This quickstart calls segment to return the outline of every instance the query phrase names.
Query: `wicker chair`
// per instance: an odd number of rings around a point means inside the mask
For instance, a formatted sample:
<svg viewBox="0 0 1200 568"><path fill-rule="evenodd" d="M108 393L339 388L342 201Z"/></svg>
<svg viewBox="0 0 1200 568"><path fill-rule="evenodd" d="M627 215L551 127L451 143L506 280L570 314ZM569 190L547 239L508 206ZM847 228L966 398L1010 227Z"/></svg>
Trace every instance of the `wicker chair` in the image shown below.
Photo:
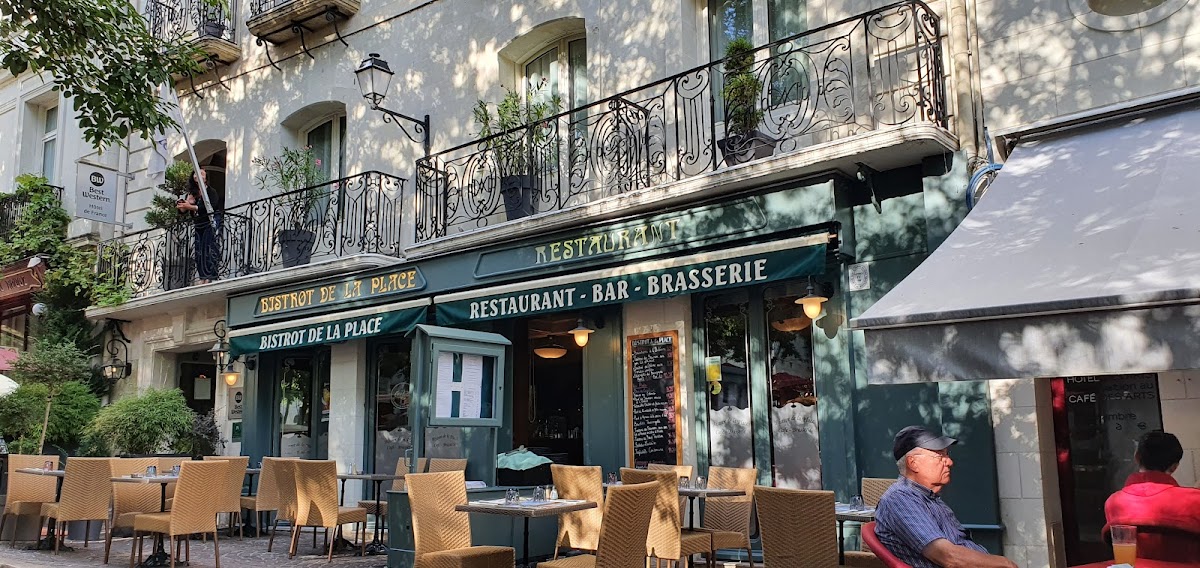
<svg viewBox="0 0 1200 568"><path fill-rule="evenodd" d="M121 527L133 528L136 515L141 513L160 512L161 502L161 488L155 484L111 483L113 497L112 510L106 535L104 563L108 564L109 560L114 529ZM124 458L112 460L110 464L112 476L117 477L137 473L144 473L148 466L157 466L158 458L148 457L146 458Z"/></svg>
<svg viewBox="0 0 1200 568"><path fill-rule="evenodd" d="M682 523L679 508L678 477L673 471L658 471L621 468L622 484L655 483L658 487L655 506L651 517L646 544L646 556L654 556L656 568L662 560L672 561L678 566L695 554L702 553L712 557L712 540L709 533L682 529Z"/></svg>
<svg viewBox="0 0 1200 568"><path fill-rule="evenodd" d="M3 513L0 517L0 533L2 533L5 523L10 515L14 515L12 543L14 549L21 515L40 515L42 504L55 502L57 481L54 477L15 473L15 469L28 468L42 468L47 460L57 464L60 458L56 455L31 455L13 454L8 456L8 491Z"/></svg>
<svg viewBox="0 0 1200 568"><path fill-rule="evenodd" d="M181 465L174 506L170 512L136 514L134 521L135 546L131 548L130 567L134 566L134 554L141 563L145 535L153 533L161 534L175 546L177 537L183 537L185 549L185 562L190 563L190 535L212 533L216 568L220 568L220 557L216 521L218 500L212 496L213 480L224 480L234 463L222 461L185 461ZM174 568L178 552L177 546L175 554L171 555L171 567Z"/></svg>
<svg viewBox="0 0 1200 568"><path fill-rule="evenodd" d="M609 488L607 497L604 503L603 522L599 531L595 555L585 554L537 564L545 568L642 568L645 564L644 544L648 534L650 520L658 492L658 483L642 483Z"/></svg>
<svg viewBox="0 0 1200 568"><path fill-rule="evenodd" d="M415 543L415 568L512 568L516 562L514 548L494 546L472 546L468 513L456 511L454 507L467 503L465 476L461 471L436 473L408 474L406 481L412 512L412 527Z"/></svg>
<svg viewBox="0 0 1200 568"><path fill-rule="evenodd" d="M603 507L598 507L559 515L558 532L553 558L557 559L560 547L591 551L596 551L604 517ZM560 498L588 500L602 505L605 501L601 466L575 466L551 464L551 471L554 485L557 489Z"/></svg>
<svg viewBox="0 0 1200 568"><path fill-rule="evenodd" d="M864 477L861 481L861 494L865 505L872 507L877 507L880 499L884 492L893 484L898 480L895 478L868 478Z"/></svg>
<svg viewBox="0 0 1200 568"><path fill-rule="evenodd" d="M747 495L730 497L711 497L706 500L704 510L701 530L711 534L713 549L743 549L747 551L750 567L754 566L750 538L754 488L758 472L751 468L735 468L712 466L709 470L708 486L712 488L735 489L744 491Z"/></svg>
<svg viewBox="0 0 1200 568"><path fill-rule="evenodd" d="M193 461L189 457L157 457L157 464L151 464L156 466L158 473L163 474L171 471L175 466L180 465L186 461ZM176 484L172 483L167 485L166 491L166 495L168 499L166 506L169 511L171 507L171 499L173 498L176 487Z"/></svg>
<svg viewBox="0 0 1200 568"><path fill-rule="evenodd" d="M276 473L275 486L277 498L277 508L274 522L270 531L270 536L268 542L268 553L272 550L274 537L280 522L285 521L291 524L295 519L297 503L297 497L295 479L295 465L301 460L295 459L280 459L274 464ZM259 495L263 495L262 484L260 483ZM314 544L316 539L315 528L314 530ZM264 472L266 467L266 463L264 459Z"/></svg>
<svg viewBox="0 0 1200 568"><path fill-rule="evenodd" d="M282 478L291 484L291 475L290 470L285 474L281 475L281 463L287 461L294 461L294 458L264 457L256 495L240 497L240 508L255 513L260 536L267 527L270 513L280 510L280 501L279 482ZM274 530L272 529L268 548L269 552L273 543Z"/></svg>
<svg viewBox="0 0 1200 568"><path fill-rule="evenodd" d="M233 462L234 466L229 469L225 483L217 497L218 501L217 508L218 513L228 513L231 536L235 521L239 531L239 540L244 537L242 526L241 508L241 490L244 482L249 460L249 456L204 456L204 460L223 460Z"/></svg>
<svg viewBox="0 0 1200 568"><path fill-rule="evenodd" d="M355 507L340 507L338 503L337 470L336 462L331 460L297 460L292 465L295 482L296 505L289 556L295 556L300 528L306 526L324 528L328 531L350 523L361 524L365 531L367 517L365 509ZM327 558L330 563L336 538L329 543ZM359 542L361 556L365 551L365 539ZM359 531L356 525L356 541Z"/></svg>
<svg viewBox="0 0 1200 568"><path fill-rule="evenodd" d="M66 523L72 521L85 521L84 548L89 544L90 521L95 520L103 524L108 520L112 491L110 458L97 458L73 457L67 461L60 499L55 503L45 503L41 505L39 527L50 519L55 519L56 535L53 552L57 555L66 533Z"/></svg>
<svg viewBox="0 0 1200 568"><path fill-rule="evenodd" d="M799 490L759 486L755 488L754 499L756 504L765 566L833 567L838 565L838 546L836 532L835 501L833 491L819 491Z"/></svg>
<svg viewBox="0 0 1200 568"><path fill-rule="evenodd" d="M647 465L647 470L654 471L673 471L677 474L678 478L694 479L694 466L690 465L678 465L651 463ZM679 508L681 516L681 521L686 521L687 517L688 498L681 496L679 500Z"/></svg>
<svg viewBox="0 0 1200 568"><path fill-rule="evenodd" d="M467 464L467 459L425 458L418 458L416 473L433 472L465 471ZM382 519L382 526L386 531L386 519L388 512L388 505L385 499L377 503L372 499L358 501L358 507L365 509L369 515L373 515L378 519ZM404 488L404 479L409 471L409 459L402 457L398 459L395 472L398 476L396 480L391 482L391 489L396 490Z"/></svg>

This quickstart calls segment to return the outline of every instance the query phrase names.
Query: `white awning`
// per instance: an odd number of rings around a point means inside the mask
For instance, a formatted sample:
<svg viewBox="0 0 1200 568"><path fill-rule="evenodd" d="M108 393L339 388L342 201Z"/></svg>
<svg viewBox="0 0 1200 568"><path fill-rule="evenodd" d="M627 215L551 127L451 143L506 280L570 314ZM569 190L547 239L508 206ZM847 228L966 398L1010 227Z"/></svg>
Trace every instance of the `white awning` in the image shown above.
<svg viewBox="0 0 1200 568"><path fill-rule="evenodd" d="M1104 124L1018 145L985 197L938 249L890 292L850 323L855 329L865 329L869 381L873 384L1031 377L1056 377L1200 368L1200 110L1191 108Z"/></svg>

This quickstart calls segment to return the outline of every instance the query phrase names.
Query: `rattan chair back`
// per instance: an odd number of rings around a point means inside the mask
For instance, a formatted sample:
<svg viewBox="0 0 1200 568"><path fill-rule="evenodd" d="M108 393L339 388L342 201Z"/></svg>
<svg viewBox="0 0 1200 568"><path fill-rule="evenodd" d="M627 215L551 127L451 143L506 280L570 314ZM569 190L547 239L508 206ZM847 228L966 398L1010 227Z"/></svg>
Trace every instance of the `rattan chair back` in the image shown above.
<svg viewBox="0 0 1200 568"><path fill-rule="evenodd" d="M396 469L397 474L403 475L407 475L410 470L410 459L405 457L398 458ZM420 458L416 460L416 468L415 473L424 473L428 467L428 458Z"/></svg>
<svg viewBox="0 0 1200 568"><path fill-rule="evenodd" d="M560 498L585 500L601 504L605 502L601 466L576 466L551 464L552 479ZM559 517L557 545L582 550L597 550L604 514L604 507L599 507L564 514Z"/></svg>
<svg viewBox="0 0 1200 568"><path fill-rule="evenodd" d="M241 505L241 492L249 462L249 456L204 456L204 461L227 461L233 464L227 471L227 476L216 497L218 501L217 506L218 512L227 513L240 511Z"/></svg>
<svg viewBox="0 0 1200 568"><path fill-rule="evenodd" d="M113 499L112 526L133 526L135 513L158 512L161 506L161 488L156 484L112 483ZM132 474L144 474L148 466L157 466L159 458L151 457L143 458L123 458L111 460L110 466L113 477L126 476Z"/></svg>
<svg viewBox="0 0 1200 568"><path fill-rule="evenodd" d="M429 458L427 472L432 473L459 471L465 472L467 465L467 459L437 458Z"/></svg>
<svg viewBox="0 0 1200 568"><path fill-rule="evenodd" d="M694 471L694 466L690 465L678 465L651 463L647 465L647 469L651 471L674 471L679 478L684 478L693 479ZM679 508L682 522L686 515L687 511L687 497L680 497L679 502Z"/></svg>
<svg viewBox="0 0 1200 568"><path fill-rule="evenodd" d="M669 559L678 559L681 555L681 517L679 509L678 476L674 471L664 470L640 470L628 468L621 468L622 484L655 483L658 488L654 507L649 524L646 542L646 555Z"/></svg>
<svg viewBox="0 0 1200 568"><path fill-rule="evenodd" d="M644 565L646 553L641 545L646 542L651 518L659 490L658 483L641 483L610 487L604 503L603 521L598 537L596 568L626 568Z"/></svg>
<svg viewBox="0 0 1200 568"><path fill-rule="evenodd" d="M749 538L751 527L753 500L753 493L757 476L757 470L750 468L737 468L710 466L707 486L711 488L734 489L746 492L745 496L721 497L710 497L706 499L703 515L702 526L708 529L742 533Z"/></svg>
<svg viewBox="0 0 1200 568"><path fill-rule="evenodd" d="M59 464L59 455L38 455L10 454L8 458L8 485L5 512L9 512L12 504L19 502L54 502L56 493L57 482L55 477L16 473L15 470L25 468L42 468L47 460Z"/></svg>
<svg viewBox="0 0 1200 568"><path fill-rule="evenodd" d="M170 514L170 535L179 535L197 533L216 533L216 517L218 500L213 498L213 488L221 485L227 477L229 469L235 467L234 463L225 460L207 461L195 461L187 460L181 463L179 478Z"/></svg>
<svg viewBox="0 0 1200 568"><path fill-rule="evenodd" d="M276 519L291 521L295 519L297 503L297 498L295 476L295 465L303 460L291 459L280 459L275 464L275 485L277 498L276 505ZM262 491L260 483L260 496ZM264 472L266 466L264 460Z"/></svg>
<svg viewBox="0 0 1200 568"><path fill-rule="evenodd" d="M293 484L291 470L282 471L281 463L295 461L295 458L263 457L255 502L257 511L271 511L280 510L280 481Z"/></svg>
<svg viewBox="0 0 1200 568"><path fill-rule="evenodd" d="M336 462L331 460L297 460L291 465L295 482L296 506L295 524L301 526L336 527L338 523L338 495Z"/></svg>
<svg viewBox="0 0 1200 568"><path fill-rule="evenodd" d="M870 478L864 477L861 481L861 493L864 504L873 507L878 506L879 501L883 494L891 485L897 481L897 478Z"/></svg>
<svg viewBox="0 0 1200 568"><path fill-rule="evenodd" d="M471 547L471 533L468 513L455 511L455 506L467 503L464 472L459 471L449 472L410 474L405 478L412 512L412 527L415 543L415 552L418 559L422 554Z"/></svg>
<svg viewBox="0 0 1200 568"><path fill-rule="evenodd" d="M820 491L800 490L759 486L755 488L754 500L756 504L765 566L836 566L838 562L838 549L835 513L835 500L833 491Z"/></svg>
<svg viewBox="0 0 1200 568"><path fill-rule="evenodd" d="M65 471L57 514L57 521L104 520L109 518L109 507L112 496L112 481L111 458L70 457L66 462Z"/></svg>

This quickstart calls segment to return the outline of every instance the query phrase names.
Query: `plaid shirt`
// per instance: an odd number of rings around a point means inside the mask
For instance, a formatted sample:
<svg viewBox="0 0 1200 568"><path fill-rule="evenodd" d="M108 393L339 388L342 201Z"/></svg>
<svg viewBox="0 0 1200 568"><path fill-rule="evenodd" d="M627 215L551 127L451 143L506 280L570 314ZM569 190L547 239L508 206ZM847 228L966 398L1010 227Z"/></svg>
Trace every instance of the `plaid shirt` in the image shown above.
<svg viewBox="0 0 1200 568"><path fill-rule="evenodd" d="M935 564L923 556L922 552L929 544L938 539L945 539L953 544L967 547L987 554L986 549L970 540L953 512L935 492L901 476L881 497L876 512L876 533L880 541L897 557L914 568L939 568Z"/></svg>

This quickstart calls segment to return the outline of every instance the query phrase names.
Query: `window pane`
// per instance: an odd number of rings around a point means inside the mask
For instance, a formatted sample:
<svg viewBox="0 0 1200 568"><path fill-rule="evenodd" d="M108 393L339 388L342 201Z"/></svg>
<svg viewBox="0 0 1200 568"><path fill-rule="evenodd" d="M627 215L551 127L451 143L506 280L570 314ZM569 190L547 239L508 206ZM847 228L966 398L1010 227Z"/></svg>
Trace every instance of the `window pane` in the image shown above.
<svg viewBox="0 0 1200 568"><path fill-rule="evenodd" d="M710 55L712 60L723 59L726 46L731 40L738 38L745 38L753 41L753 28L752 5L751 0L709 0L710 26Z"/></svg>
<svg viewBox="0 0 1200 568"><path fill-rule="evenodd" d="M803 0L769 0L768 7L769 38L771 42L804 32L806 25L805 18L806 12Z"/></svg>
<svg viewBox="0 0 1200 568"><path fill-rule="evenodd" d="M772 474L775 486L799 489L822 489L817 407L818 399L815 389L812 353L812 321L804 315L802 307L794 302L803 292L778 287L766 290L766 317L769 352L768 369L771 390L770 427L772 443Z"/></svg>
<svg viewBox="0 0 1200 568"><path fill-rule="evenodd" d="M345 158L347 125L347 120L345 116L341 116L339 120L338 153L338 178L346 177L346 162Z"/></svg>
<svg viewBox="0 0 1200 568"><path fill-rule="evenodd" d="M771 75L768 87L771 97L771 105L799 102L809 96L808 87L810 69L805 66L810 61L800 53L805 48L805 37L791 42L786 42L772 49L772 61L769 68ZM769 38L772 42L797 35L806 31L806 10L803 0L769 0L768 6Z"/></svg>
<svg viewBox="0 0 1200 568"><path fill-rule="evenodd" d="M53 184L56 180L56 165L57 161L56 150L56 139L52 139L43 142L42 167L42 175Z"/></svg>
<svg viewBox="0 0 1200 568"><path fill-rule="evenodd" d="M547 101L559 94L558 75L558 50L555 46L525 66L525 82L526 96L535 101Z"/></svg>
<svg viewBox="0 0 1200 568"><path fill-rule="evenodd" d="M313 384L312 359L305 357L287 358L282 367L279 405L280 457L293 457L310 459L314 449L311 429L313 417Z"/></svg>
<svg viewBox="0 0 1200 568"><path fill-rule="evenodd" d="M705 304L706 373L710 366L720 371L720 392L713 395L709 389L708 400L709 440L711 465L734 467L754 467L750 396L747 359L747 323L748 301L744 292L707 298Z"/></svg>
<svg viewBox="0 0 1200 568"><path fill-rule="evenodd" d="M571 81L570 88L570 103L573 108L578 108L587 104L587 56L586 39L578 39L569 43L569 65Z"/></svg>
<svg viewBox="0 0 1200 568"><path fill-rule="evenodd" d="M14 308L5 311L0 319L0 347L8 347L23 351L25 348L25 337L27 326L27 312L22 308Z"/></svg>
<svg viewBox="0 0 1200 568"><path fill-rule="evenodd" d="M307 134L307 144L311 146L313 155L318 162L318 167L327 179L336 179L331 170L331 159L333 155L333 121L328 121L313 129Z"/></svg>
<svg viewBox="0 0 1200 568"><path fill-rule="evenodd" d="M375 409L376 418L374 459L376 473L394 473L399 459L405 456L405 452L411 448L412 437L408 415L410 396L410 345L407 340L379 345L374 370L376 382Z"/></svg>
<svg viewBox="0 0 1200 568"><path fill-rule="evenodd" d="M52 107L47 109L44 125L44 130L43 134L50 134L56 132L58 124L58 107Z"/></svg>

